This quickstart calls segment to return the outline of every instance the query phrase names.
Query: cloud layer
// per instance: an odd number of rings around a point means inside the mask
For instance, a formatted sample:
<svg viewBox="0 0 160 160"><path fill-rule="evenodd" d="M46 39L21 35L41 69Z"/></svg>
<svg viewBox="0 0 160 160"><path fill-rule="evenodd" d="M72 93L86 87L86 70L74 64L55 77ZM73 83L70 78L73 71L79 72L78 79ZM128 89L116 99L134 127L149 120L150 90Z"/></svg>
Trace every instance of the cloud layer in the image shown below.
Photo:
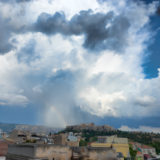
<svg viewBox="0 0 160 160"><path fill-rule="evenodd" d="M121 126L119 129L123 131L129 131L133 132L131 131L135 132L133 131L138 132L147 132L160 133L160 128L156 127L142 126L141 126L138 128L131 128L127 126Z"/></svg>
<svg viewBox="0 0 160 160"><path fill-rule="evenodd" d="M99 117L111 116L116 117L141 117L154 116L158 116L160 109L160 102L159 98L160 92L160 75L152 79L146 79L142 66L148 54L146 48L149 41L152 37L152 33L149 27L150 16L156 13L157 3L146 4L142 2L122 0L118 1L116 6L111 0L101 1L92 0L92 2L84 0L78 1L71 0L67 1L62 0L48 1L41 0L39 1L33 1L22 3L17 3L21 1L3 3L5 2L0 0L0 30L1 34L0 39L0 62L1 66L0 71L0 84L1 88L0 97L0 106L26 106L31 105L41 111L38 119L43 119L44 123L56 126L62 126L75 123L82 122L83 116L85 116L84 121L90 120L91 115ZM15 8L13 12L8 12L14 3ZM14 17L18 17L17 21Z"/></svg>
<svg viewBox="0 0 160 160"><path fill-rule="evenodd" d="M93 51L97 50L108 49L106 48L113 50L115 49L122 50L124 45L126 45L126 36L129 26L129 21L125 15L114 16L112 12L106 13L95 13L94 14L92 10L89 10L85 11L80 11L80 13L75 15L68 21L66 18L64 13L61 13L57 12L53 15L50 15L46 13L42 13L38 18L37 22L35 23L33 27L33 31L38 31L44 33L48 35L53 35L59 33L66 36L77 35L85 35L85 38L84 47L92 50Z"/></svg>

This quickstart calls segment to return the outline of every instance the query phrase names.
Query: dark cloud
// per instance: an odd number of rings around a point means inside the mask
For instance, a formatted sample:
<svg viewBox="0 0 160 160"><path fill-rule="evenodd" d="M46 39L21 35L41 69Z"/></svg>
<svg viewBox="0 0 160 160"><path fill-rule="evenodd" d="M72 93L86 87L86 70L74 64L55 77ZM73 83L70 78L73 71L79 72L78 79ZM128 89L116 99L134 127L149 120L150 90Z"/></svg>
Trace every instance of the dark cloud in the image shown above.
<svg viewBox="0 0 160 160"><path fill-rule="evenodd" d="M38 56L35 48L36 46L36 41L32 39L22 48L21 49L17 54L17 60L18 58L19 62L23 62L29 64L37 59L41 58L40 57L39 54Z"/></svg>
<svg viewBox="0 0 160 160"><path fill-rule="evenodd" d="M32 0L16 0L17 3L20 3L34 1Z"/></svg>
<svg viewBox="0 0 160 160"><path fill-rule="evenodd" d="M3 19L0 15L0 54L4 54L8 52L14 48L10 39L12 35L12 33L17 33L22 32L22 28L17 28L12 25L11 26L10 19Z"/></svg>
<svg viewBox="0 0 160 160"><path fill-rule="evenodd" d="M116 128L120 128L123 124L124 125L132 127L137 128L140 126L145 126L160 127L160 122L159 124L160 117L156 116L158 117L148 116L150 117L111 117L107 116L103 118L100 118L98 117L96 122L99 124L108 124Z"/></svg>
<svg viewBox="0 0 160 160"><path fill-rule="evenodd" d="M64 13L57 12L53 15L48 14L46 13L42 13L38 18L37 22L32 26L32 30L36 32L40 32L44 33L48 35L52 35L57 33L61 33L61 34L66 36L73 35L80 35L84 34L85 38L84 47L88 49L93 50L112 49L117 50L123 49L123 47L126 43L126 34L129 27L129 23L128 19L124 16L122 15L118 16L115 18L112 12L106 13L108 14L98 13L94 13L90 10L86 11L82 11L78 14L74 16L68 21L65 16Z"/></svg>
<svg viewBox="0 0 160 160"><path fill-rule="evenodd" d="M21 23L19 28L15 27L16 25L13 24L13 20L11 24L11 19L5 19L2 17L0 17L0 31L1 35L0 38L1 42L0 47L0 54L4 54L10 51L13 47L12 43L10 42L10 38L13 32L14 33L21 33L33 31L34 32L40 32L44 33L48 35L52 35L58 33L60 33L65 36L78 35L83 35L85 36L85 40L83 46L88 49L93 51L97 51L105 49L115 50L122 51L127 42L126 37L127 31L129 27L129 23L128 19L124 16L120 15L120 16L115 17L112 12L106 14L100 13L94 13L90 10L87 11L82 11L71 18L71 20L67 20L64 14L64 13L57 12L53 15L50 15L46 13L42 13L38 18L36 23L31 26L31 29L28 24L28 26L23 26ZM17 2L21 2L19 1L17 0Z"/></svg>
<svg viewBox="0 0 160 160"><path fill-rule="evenodd" d="M9 41L9 39L11 35L9 23L9 18L8 20L4 20L0 15L0 54L3 54L11 50L13 47Z"/></svg>
<svg viewBox="0 0 160 160"><path fill-rule="evenodd" d="M148 102L148 101L141 99L136 99L136 100L132 102L135 106L146 107L151 107L149 106L154 105L152 102Z"/></svg>
<svg viewBox="0 0 160 160"><path fill-rule="evenodd" d="M27 31L25 27L21 24L19 24L19 26L15 23L14 25L13 20L10 19L12 18L5 18L0 15L0 54L4 54L10 51L10 50L14 49L13 43L16 43L14 39L12 42L11 38L14 32L16 34L20 33L23 33Z"/></svg>
<svg viewBox="0 0 160 160"><path fill-rule="evenodd" d="M157 13L160 17L160 5L157 9Z"/></svg>
<svg viewBox="0 0 160 160"><path fill-rule="evenodd" d="M25 6L22 4L20 3L32 1L34 0L0 0L0 3L5 3L9 4L9 6L14 8L15 12L13 12L13 14L9 12L8 11L7 15L3 13L0 12L0 54L4 54L7 53L14 48L13 44L11 40L11 38L13 34L23 33L28 30L25 30L25 24L27 27L27 23L26 25L23 20L25 13ZM3 7L5 4L2 4L2 8Z"/></svg>
<svg viewBox="0 0 160 160"><path fill-rule="evenodd" d="M14 2L18 3L21 3L33 1L34 0L0 0L0 2L5 3L16 3Z"/></svg>

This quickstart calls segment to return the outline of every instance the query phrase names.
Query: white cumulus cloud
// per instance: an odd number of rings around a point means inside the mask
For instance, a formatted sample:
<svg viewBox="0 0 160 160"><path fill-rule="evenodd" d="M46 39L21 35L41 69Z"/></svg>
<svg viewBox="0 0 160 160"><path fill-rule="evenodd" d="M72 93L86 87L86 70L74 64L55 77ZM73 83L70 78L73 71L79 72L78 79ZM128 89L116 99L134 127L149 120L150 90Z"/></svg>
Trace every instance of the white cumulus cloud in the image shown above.
<svg viewBox="0 0 160 160"><path fill-rule="evenodd" d="M152 111L152 116L157 116L160 110L160 88L160 76L150 79L146 79L142 66L147 55L146 47L148 42L151 38L152 34L148 26L150 20L150 16L155 13L157 3L153 3L148 5L141 2L121 0L117 2L117 7L113 1L79 0L78 1L72 0L67 1L63 0L57 0L51 1L42 0L38 1L32 1L24 6L25 10L22 15L17 14L22 10L21 6L10 13L8 11L12 4L6 4L0 3L0 13L3 13L3 19L7 19L13 17L10 22L12 27L21 22L13 19L16 15L22 19L22 29L36 22L39 15L44 12L53 16L58 11L64 12L68 21L64 23L68 25L71 18L82 10L92 10L92 14L100 13L102 14L113 13L113 17L106 28L110 28L109 33L110 37L103 40L104 44L109 45L101 50L97 51L90 50L84 46L84 42L89 31L85 28L85 34L73 35L64 35L60 32L53 35L48 35L38 31L24 30L23 32L10 29L10 35L6 35L13 47L8 53L0 55L0 84L1 88L0 95L0 105L11 105L26 106L31 104L39 107L43 114L41 116L46 124L58 126L63 126L78 120L74 114L76 109L79 108L83 111L101 117L106 116L123 117L144 116L149 116ZM139 130L150 130L142 126ZM111 44L117 44L119 47L114 46L108 47ZM127 27L125 31L122 25L126 25L127 20ZM121 129L125 129L126 126L122 126ZM119 48L120 43L123 49ZM96 29L100 27L98 23Z"/></svg>

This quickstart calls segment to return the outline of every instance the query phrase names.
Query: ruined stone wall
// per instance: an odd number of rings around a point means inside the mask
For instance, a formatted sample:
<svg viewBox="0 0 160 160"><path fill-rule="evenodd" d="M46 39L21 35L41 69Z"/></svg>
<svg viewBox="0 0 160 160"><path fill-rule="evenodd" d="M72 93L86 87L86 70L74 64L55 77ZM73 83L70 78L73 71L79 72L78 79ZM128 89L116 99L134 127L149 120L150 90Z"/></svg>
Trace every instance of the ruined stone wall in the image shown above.
<svg viewBox="0 0 160 160"><path fill-rule="evenodd" d="M20 144L22 145L10 145L9 148L7 155L7 160L34 160L32 159L41 160L71 160L72 152L72 151L69 147L65 146L51 145L39 145L35 144L25 145Z"/></svg>
<svg viewBox="0 0 160 160"><path fill-rule="evenodd" d="M97 151L99 152L95 151L90 151L89 154L89 160L109 160L113 159L111 160L116 159L116 154L112 151Z"/></svg>
<svg viewBox="0 0 160 160"><path fill-rule="evenodd" d="M35 157L37 158L46 157L49 159L47 160L70 160L72 155L72 151L69 147L65 146L51 145L44 145L36 147L35 153Z"/></svg>
<svg viewBox="0 0 160 160"><path fill-rule="evenodd" d="M66 143L66 137L68 137L64 134L59 134L61 135L56 135L54 138L54 144L59 145L65 145Z"/></svg>
<svg viewBox="0 0 160 160"><path fill-rule="evenodd" d="M78 147L79 145L79 141L74 141L76 142L72 141L67 141L66 144L68 146L74 147Z"/></svg>
<svg viewBox="0 0 160 160"><path fill-rule="evenodd" d="M116 154L115 150L114 150L110 148L100 148L84 147L74 147L76 148L72 148L73 152L73 156L72 159L75 160L79 159L82 160L116 160Z"/></svg>
<svg viewBox="0 0 160 160"><path fill-rule="evenodd" d="M9 146L9 150L7 154L7 160L112 160L116 159L116 155L114 150L110 148L106 148L82 147L73 147L58 145L52 145L42 144L44 145L36 144L31 144L29 145L11 145Z"/></svg>

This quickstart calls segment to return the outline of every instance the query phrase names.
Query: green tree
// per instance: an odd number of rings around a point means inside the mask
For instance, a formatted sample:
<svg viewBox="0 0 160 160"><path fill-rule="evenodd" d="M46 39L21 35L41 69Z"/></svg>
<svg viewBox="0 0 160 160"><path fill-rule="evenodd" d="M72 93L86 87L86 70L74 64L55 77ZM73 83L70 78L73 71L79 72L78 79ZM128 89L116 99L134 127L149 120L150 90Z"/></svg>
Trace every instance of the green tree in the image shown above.
<svg viewBox="0 0 160 160"><path fill-rule="evenodd" d="M136 158L137 151L133 149L132 145L129 145L129 149L131 157L132 160L135 160Z"/></svg>
<svg viewBox="0 0 160 160"><path fill-rule="evenodd" d="M86 141L81 139L79 143L79 146L87 146L87 142Z"/></svg>

